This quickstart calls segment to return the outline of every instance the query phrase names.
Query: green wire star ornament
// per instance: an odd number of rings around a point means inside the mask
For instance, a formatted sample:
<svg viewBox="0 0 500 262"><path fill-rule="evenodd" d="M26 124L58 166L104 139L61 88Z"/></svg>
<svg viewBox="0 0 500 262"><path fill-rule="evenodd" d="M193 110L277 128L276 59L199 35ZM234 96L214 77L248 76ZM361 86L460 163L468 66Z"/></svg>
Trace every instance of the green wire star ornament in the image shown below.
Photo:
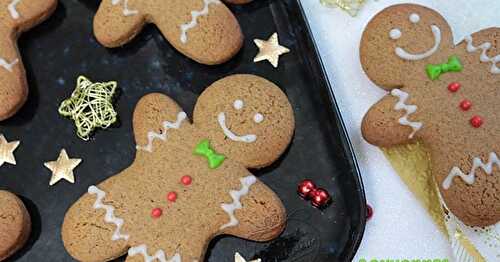
<svg viewBox="0 0 500 262"><path fill-rule="evenodd" d="M75 123L78 136L84 140L87 141L94 130L98 127L104 129L108 128L111 124L115 123L117 119L117 114L113 107L113 99L117 86L117 82L114 81L102 83L92 83L90 80L83 76L79 76L77 80L77 85L70 98L63 101L60 106L58 111L62 116L71 118Z"/></svg>

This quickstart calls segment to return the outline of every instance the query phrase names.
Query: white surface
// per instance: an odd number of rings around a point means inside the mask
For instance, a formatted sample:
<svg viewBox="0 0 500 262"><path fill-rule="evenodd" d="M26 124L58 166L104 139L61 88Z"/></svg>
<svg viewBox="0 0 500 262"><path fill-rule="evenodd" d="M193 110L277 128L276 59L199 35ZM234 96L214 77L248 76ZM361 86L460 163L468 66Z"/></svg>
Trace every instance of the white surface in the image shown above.
<svg viewBox="0 0 500 262"><path fill-rule="evenodd" d="M437 10L448 20L454 32L455 42L459 42L465 36L481 29L493 26L500 26L498 15L500 8L500 1L492 0L456 0L452 1L436 0L406 1L386 0L376 1L370 0L356 17L350 17L347 13L322 6L318 0L301 0L330 78L333 83L335 93L359 162L366 191L368 203L374 207L374 217L368 223L362 244L354 261L361 259L420 259L451 258L450 247L444 235L440 233L424 209L404 185L383 155L380 150L368 144L362 139L360 129L362 117L369 107L383 96L385 92L370 82L363 72L359 60L359 43L363 29L371 18L385 7L397 3L411 2L423 4Z"/></svg>

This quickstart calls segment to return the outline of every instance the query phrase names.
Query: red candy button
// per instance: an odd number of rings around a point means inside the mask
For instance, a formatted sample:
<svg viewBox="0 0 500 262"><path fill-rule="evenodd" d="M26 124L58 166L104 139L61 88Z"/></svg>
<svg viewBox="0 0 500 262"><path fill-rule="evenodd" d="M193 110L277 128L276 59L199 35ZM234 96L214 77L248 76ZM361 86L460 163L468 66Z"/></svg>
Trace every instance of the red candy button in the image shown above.
<svg viewBox="0 0 500 262"><path fill-rule="evenodd" d="M461 84L457 82L452 82L454 83L450 83L448 86L448 90L451 92L456 92L460 89L461 85Z"/></svg>
<svg viewBox="0 0 500 262"><path fill-rule="evenodd" d="M162 209L158 208L154 208L151 213L151 216L154 218L159 218L162 214L162 212L163 214Z"/></svg>
<svg viewBox="0 0 500 262"><path fill-rule="evenodd" d="M299 185L297 191L300 196L307 199L313 196L310 194L316 189L316 185L310 180L306 179L307 180L303 180Z"/></svg>
<svg viewBox="0 0 500 262"><path fill-rule="evenodd" d="M187 186L191 184L192 182L192 178L190 176L186 175L187 176L183 176L181 179L181 183Z"/></svg>
<svg viewBox="0 0 500 262"><path fill-rule="evenodd" d="M462 101L461 100L460 107L463 111L468 111L472 106L472 105L471 101L470 101L466 99Z"/></svg>
<svg viewBox="0 0 500 262"><path fill-rule="evenodd" d="M367 212L366 216L367 220L370 220L373 216L373 209L368 203L367 205Z"/></svg>
<svg viewBox="0 0 500 262"><path fill-rule="evenodd" d="M483 119L479 116L473 116L470 120L471 125L476 128L477 128L481 127L483 123Z"/></svg>
<svg viewBox="0 0 500 262"><path fill-rule="evenodd" d="M173 192L169 192L167 195L167 200L171 202L175 202L177 198L177 193Z"/></svg>
<svg viewBox="0 0 500 262"><path fill-rule="evenodd" d="M322 207L326 206L330 202L331 198L329 194L326 190L320 188L315 190L310 194L312 194L312 198L311 201L312 205L319 208Z"/></svg>

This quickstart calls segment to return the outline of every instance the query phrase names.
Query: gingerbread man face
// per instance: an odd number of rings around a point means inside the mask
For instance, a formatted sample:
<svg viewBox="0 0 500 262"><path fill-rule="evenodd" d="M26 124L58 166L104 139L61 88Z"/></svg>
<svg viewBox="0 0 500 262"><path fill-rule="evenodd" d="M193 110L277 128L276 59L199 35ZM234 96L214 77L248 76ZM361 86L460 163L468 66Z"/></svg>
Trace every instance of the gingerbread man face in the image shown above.
<svg viewBox="0 0 500 262"><path fill-rule="evenodd" d="M165 37L179 52L200 63L211 65L226 62L238 52L243 42L243 36L238 22L229 9L220 0L172 0L168 1L158 0L145 1L139 0L103 0L94 20L94 32L98 41L106 47L115 47L123 45L132 40L141 30L146 23L152 23L156 25Z"/></svg>
<svg viewBox="0 0 500 262"><path fill-rule="evenodd" d="M194 111L194 123L190 124L187 116L173 100L162 94L150 94L140 100L134 113L134 129L137 146L137 155L133 164L121 173L92 188L67 212L62 230L64 244L69 253L80 261L107 261L129 252L127 261L153 261L154 257L162 261L202 261L209 242L217 235L228 234L257 241L266 241L278 236L285 226L286 215L280 200L274 193L247 170L249 166L264 166L272 163L284 150L280 145L290 143L294 120L290 105L286 97L279 88L267 80L251 75L235 75L220 80L208 87L200 97ZM219 124L221 112L226 118L226 126L237 139L221 138L227 133ZM252 150L252 143L261 143L259 152L272 151L258 157ZM280 114L283 124L274 117L274 113ZM235 102L236 93L245 103ZM282 135L272 147L273 139L277 139L276 133ZM262 117L254 117L260 113Z"/></svg>
<svg viewBox="0 0 500 262"><path fill-rule="evenodd" d="M423 142L430 154L433 175L447 208L466 224L473 226L485 226L497 223L500 219L500 146L500 103L497 102L500 97L500 69L496 66L500 59L497 44L500 39L500 30L496 28L485 29L468 37L457 46L453 46L451 31L444 19L435 11L416 5L404 4L390 7L377 14L368 24L363 35L360 50L362 66L370 79L390 93L370 109L363 120L362 133L367 141L378 146L386 147L419 141Z"/></svg>
<svg viewBox="0 0 500 262"><path fill-rule="evenodd" d="M263 78L249 77L245 75L234 75L215 83L201 95L195 107L194 114L194 123L200 130L204 130L217 150L221 151L230 158L237 160L247 168L258 168L270 165L282 154L287 147L292 137L294 129L294 121L292 109L285 94L277 87Z"/></svg>
<svg viewBox="0 0 500 262"><path fill-rule="evenodd" d="M44 20L54 11L57 5L57 0L1 0L0 7L3 11L0 14L0 34L3 38L0 42L0 101L0 121L8 118L14 114L19 110L26 100L28 95L28 89L25 72L17 46L17 39L22 32L26 31Z"/></svg>

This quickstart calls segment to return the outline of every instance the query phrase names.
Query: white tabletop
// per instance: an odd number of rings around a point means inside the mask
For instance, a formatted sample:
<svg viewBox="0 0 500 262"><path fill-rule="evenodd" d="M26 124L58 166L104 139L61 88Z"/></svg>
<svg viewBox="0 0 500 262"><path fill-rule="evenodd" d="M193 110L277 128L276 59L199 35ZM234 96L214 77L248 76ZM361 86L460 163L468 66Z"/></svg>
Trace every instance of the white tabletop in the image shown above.
<svg viewBox="0 0 500 262"><path fill-rule="evenodd" d="M454 32L455 42L459 42L463 37L481 29L493 26L500 26L498 15L500 8L500 1L480 0L457 0L451 1L431 0L411 1L385 0L377 1L369 0L357 17L350 17L347 13L322 6L318 0L301 0L304 7L322 58L331 81L360 166L368 203L374 208L374 217L368 222L362 244L354 261L358 261L363 258L369 261L373 259L450 259L451 255L449 245L445 237L438 229L424 209L399 178L379 149L366 143L361 136L360 127L362 118L368 108L386 93L371 83L362 70L359 60L359 43L363 29L371 17L386 7L396 3L412 2L419 3L438 10L450 23Z"/></svg>

